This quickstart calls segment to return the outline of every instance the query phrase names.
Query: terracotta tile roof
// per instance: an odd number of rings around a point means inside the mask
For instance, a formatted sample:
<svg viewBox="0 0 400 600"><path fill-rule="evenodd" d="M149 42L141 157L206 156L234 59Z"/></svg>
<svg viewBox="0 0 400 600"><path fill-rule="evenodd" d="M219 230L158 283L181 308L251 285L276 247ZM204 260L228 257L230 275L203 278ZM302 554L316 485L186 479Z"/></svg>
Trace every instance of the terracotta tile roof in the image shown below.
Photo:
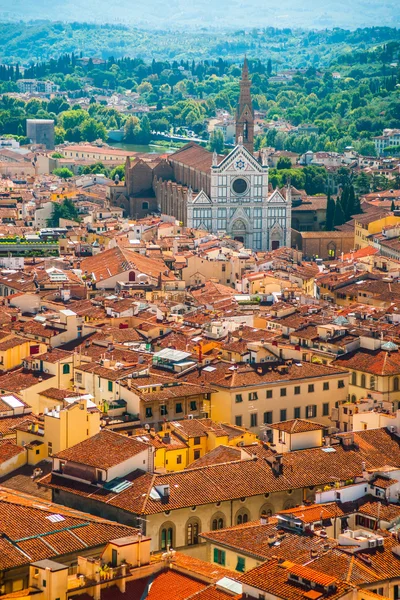
<svg viewBox="0 0 400 600"><path fill-rule="evenodd" d="M17 456L22 453L25 453L26 451L24 447L16 445L15 443L9 440L0 441L0 464L4 463L12 458Z"/></svg>
<svg viewBox="0 0 400 600"><path fill-rule="evenodd" d="M55 376L48 374L35 371L30 371L23 369L18 369L16 370L0 376L0 390L6 390L4 391L19 393L26 389L31 387L43 381L52 379Z"/></svg>
<svg viewBox="0 0 400 600"><path fill-rule="evenodd" d="M263 446L250 446L253 460L239 461L197 468L193 468L178 472L154 476L138 471L126 477L134 482L130 488L115 496L103 489L66 479L55 473L42 479L43 485L68 490L72 493L85 496L91 495L91 499L109 503L129 512L141 512L145 514L156 514L164 511L275 492L327 484L337 480L343 481L362 475L363 468L381 468L388 465L400 468L400 455L399 442L390 435L386 429L364 430L354 433L354 440L358 447L347 448L341 445L335 446L335 451L327 453L321 448L316 448L285 453L282 459L282 472L277 477L267 459L274 456L272 450ZM162 505L148 496L153 485L170 485L170 495L167 502ZM102 458L96 462L101 466Z"/></svg>
<svg viewBox="0 0 400 600"><path fill-rule="evenodd" d="M271 428L286 432L286 433L291 434L301 433L320 430L323 430L326 426L303 419L295 419L286 421L274 423L270 425Z"/></svg>
<svg viewBox="0 0 400 600"><path fill-rule="evenodd" d="M86 270L89 274L93 274L98 283L127 271L136 270L153 277L157 278L163 274L169 273L169 269L162 260L151 259L134 251L123 248L117 247L105 251L97 255L87 258L82 261L80 267L83 274Z"/></svg>
<svg viewBox="0 0 400 600"><path fill-rule="evenodd" d="M228 577L233 578L237 575L237 571L232 571L217 564L207 562L195 557L176 551L173 562L173 567L177 567L206 577L210 580L216 582L223 577Z"/></svg>
<svg viewBox="0 0 400 600"><path fill-rule="evenodd" d="M4 417L0 418L0 433L4 436L11 435L9 434L15 433L15 428L25 422L36 422L37 418L34 414L25 414L24 415L16 416Z"/></svg>
<svg viewBox="0 0 400 600"><path fill-rule="evenodd" d="M281 383L298 380L306 380L310 378L336 376L340 375L347 376L347 371L340 365L328 366L307 362L288 365L283 369L275 366L271 367L266 364L258 365L253 365L249 364L233 366L231 364L222 362L216 362L211 365L216 369L214 371L208 372L203 370L190 373L186 376L186 380L195 383L201 381L217 387L230 388L237 388L249 386L264 386L270 383Z"/></svg>
<svg viewBox="0 0 400 600"><path fill-rule="evenodd" d="M33 561L49 558L56 558L70 552L82 552L88 548L104 545L110 540L135 534L138 530L50 503L46 506L39 506L35 503L35 499L9 492L2 487L2 495L0 501L0 570L9 569L28 564ZM49 517L56 514L62 518L54 522Z"/></svg>
<svg viewBox="0 0 400 600"><path fill-rule="evenodd" d="M237 461L241 459L241 449L229 446L220 445L204 455L204 456L194 461L190 464L188 468L195 468L230 462Z"/></svg>
<svg viewBox="0 0 400 600"><path fill-rule="evenodd" d="M238 578L243 584L247 584L259 590L264 591L273 596L286 600L299 600L308 590L304 587L294 582L289 580L289 574L291 569L310 576L321 581L333 581L335 585L330 593L324 592L323 597L335 600L350 593L352 589L350 585L334 578L319 572L314 569L295 564L288 561L280 563L275 559L272 560L252 569Z"/></svg>
<svg viewBox="0 0 400 600"><path fill-rule="evenodd" d="M384 537L384 545L376 549L370 549L364 550L361 554L357 552L357 548L349 547L339 547L324 555L318 557L311 563L312 567L334 577L340 577L342 580L354 585L364 585L399 577L400 558L392 551L398 544L398 540L391 537Z"/></svg>
<svg viewBox="0 0 400 600"><path fill-rule="evenodd" d="M60 452L54 456L60 459L105 469L111 468L148 449L148 445L133 438L108 430L102 430L97 434L71 447Z"/></svg>
<svg viewBox="0 0 400 600"><path fill-rule="evenodd" d="M400 374L400 351L388 352L380 349L375 351L362 348L359 349L348 354L334 361L335 366L352 370L357 370L376 375L393 375Z"/></svg>
<svg viewBox="0 0 400 600"><path fill-rule="evenodd" d="M390 479L385 477L381 477L379 476L374 479L372 483L375 487L380 487L378 488L384 489L388 488L397 483L398 483L398 480L394 479Z"/></svg>
<svg viewBox="0 0 400 600"><path fill-rule="evenodd" d="M192 142L189 143L173 154L169 155L169 162L174 163L174 162L193 167L197 170L205 173L210 174L213 158L213 154L203 147ZM219 158L221 161L224 157L220 156Z"/></svg>
<svg viewBox="0 0 400 600"><path fill-rule="evenodd" d="M289 558L301 564L309 561L311 550L315 550L319 553L325 552L324 546L325 544L332 548L336 546L337 542L329 538L322 539L318 536L307 536L281 529L278 519L271 516L266 524L261 524L260 520L220 530L201 533L200 537L218 546L225 547L260 560L266 560L274 557L281 558ZM275 544L279 535L279 545Z"/></svg>

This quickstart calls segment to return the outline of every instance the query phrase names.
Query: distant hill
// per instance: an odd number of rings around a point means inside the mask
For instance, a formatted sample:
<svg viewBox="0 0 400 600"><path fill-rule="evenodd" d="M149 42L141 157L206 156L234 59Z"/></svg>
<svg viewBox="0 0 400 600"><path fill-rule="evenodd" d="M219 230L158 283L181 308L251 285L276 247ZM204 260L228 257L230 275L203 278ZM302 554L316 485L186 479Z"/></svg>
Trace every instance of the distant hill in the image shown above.
<svg viewBox="0 0 400 600"><path fill-rule="evenodd" d="M225 28L236 27L263 27L267 26L282 27L328 28L336 27L353 28L379 25L396 26L400 24L400 12L398 8L398 0L355 0L337 0L331 3L324 0L309 0L305 2L298 0L281 0L277 3L270 0L203 0L196 2L185 0L150 0L139 2L128 0L42 0L35 2L29 0L0 0L0 9L1 19L5 21L40 19L116 24L120 23L152 28L207 27Z"/></svg>

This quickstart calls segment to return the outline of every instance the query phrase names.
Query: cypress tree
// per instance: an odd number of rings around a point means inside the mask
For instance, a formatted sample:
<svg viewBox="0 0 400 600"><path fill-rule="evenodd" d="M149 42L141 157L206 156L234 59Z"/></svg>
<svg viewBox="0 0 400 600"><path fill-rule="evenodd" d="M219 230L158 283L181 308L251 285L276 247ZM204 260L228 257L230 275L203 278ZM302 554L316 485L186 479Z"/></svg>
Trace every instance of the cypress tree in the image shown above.
<svg viewBox="0 0 400 600"><path fill-rule="evenodd" d="M331 196L328 192L327 200L326 221L325 226L325 230L328 231L332 231L333 229L334 218L335 210L335 202Z"/></svg>
<svg viewBox="0 0 400 600"><path fill-rule="evenodd" d="M389 209L393 212L395 209L395 204L393 199L391 203L391 209Z"/></svg>
<svg viewBox="0 0 400 600"><path fill-rule="evenodd" d="M355 197L355 193L353 185L350 185L348 189L348 198L347 205L346 218L349 219L351 218L353 214L357 214L355 212L355 206L356 202Z"/></svg>
<svg viewBox="0 0 400 600"><path fill-rule="evenodd" d="M333 223L334 227L341 225L345 222L345 215L341 203L338 199L335 204L334 220Z"/></svg>
<svg viewBox="0 0 400 600"><path fill-rule="evenodd" d="M342 193L340 197L340 201L343 212L346 217L348 211L349 195L349 189L347 185L347 184L342 188Z"/></svg>

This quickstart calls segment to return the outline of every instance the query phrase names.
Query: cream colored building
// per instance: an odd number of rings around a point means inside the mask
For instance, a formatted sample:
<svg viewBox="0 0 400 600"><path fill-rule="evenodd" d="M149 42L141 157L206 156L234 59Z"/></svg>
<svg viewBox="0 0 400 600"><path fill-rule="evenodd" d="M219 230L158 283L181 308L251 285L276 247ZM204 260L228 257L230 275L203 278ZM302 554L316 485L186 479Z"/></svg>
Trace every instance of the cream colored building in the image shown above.
<svg viewBox="0 0 400 600"><path fill-rule="evenodd" d="M331 425L330 416L332 408L347 399L349 374L346 369L311 363L287 361L285 365L271 366L266 363L257 366L220 364L211 366L202 371L204 379L217 391L212 394L211 409L211 418L217 421L232 423L258 433L264 433L272 423L294 419L305 419L321 423L327 427ZM196 375L189 379L195 381Z"/></svg>

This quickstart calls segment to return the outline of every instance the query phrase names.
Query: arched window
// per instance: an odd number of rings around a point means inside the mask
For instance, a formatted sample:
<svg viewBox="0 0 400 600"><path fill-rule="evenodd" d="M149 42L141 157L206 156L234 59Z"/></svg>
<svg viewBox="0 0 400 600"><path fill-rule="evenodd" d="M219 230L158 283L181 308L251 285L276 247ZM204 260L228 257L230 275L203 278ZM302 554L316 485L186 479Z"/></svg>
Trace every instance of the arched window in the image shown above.
<svg viewBox="0 0 400 600"><path fill-rule="evenodd" d="M357 385L357 376L356 372L352 372L351 380L351 384L353 385Z"/></svg>
<svg viewBox="0 0 400 600"><path fill-rule="evenodd" d="M69 374L70 372L70 365L68 364L64 364L63 367L63 374Z"/></svg>
<svg viewBox="0 0 400 600"><path fill-rule="evenodd" d="M247 523L250 519L249 518L249 514L247 510L246 509L242 509L237 513L236 518L236 524L239 525Z"/></svg>
<svg viewBox="0 0 400 600"><path fill-rule="evenodd" d="M143 202L142 205L142 209L144 210L148 210L149 206L149 203L147 202Z"/></svg>
<svg viewBox="0 0 400 600"><path fill-rule="evenodd" d="M284 505L284 510L286 510L291 509L295 507L295 503L292 501L287 501Z"/></svg>
<svg viewBox="0 0 400 600"><path fill-rule="evenodd" d="M136 278L135 272L134 271L130 271L129 274L129 280L130 282L134 282Z"/></svg>
<svg viewBox="0 0 400 600"><path fill-rule="evenodd" d="M375 376L371 376L370 379L370 388L371 390L375 390Z"/></svg>
<svg viewBox="0 0 400 600"><path fill-rule="evenodd" d="M396 376L393 380L393 391L399 391L399 378L397 377Z"/></svg>
<svg viewBox="0 0 400 600"><path fill-rule="evenodd" d="M161 550L166 550L174 545L175 541L175 537L174 526L172 523L165 523L162 527L160 531L160 542Z"/></svg>
<svg viewBox="0 0 400 600"><path fill-rule="evenodd" d="M193 519L188 522L186 530L186 542L188 546L195 545L199 543L200 524L197 519Z"/></svg>
<svg viewBox="0 0 400 600"><path fill-rule="evenodd" d="M224 518L223 514L219 513L215 515L214 516L211 521L211 529L214 530L223 529L225 525Z"/></svg>
<svg viewBox="0 0 400 600"><path fill-rule="evenodd" d="M272 504L268 503L267 503L263 505L260 510L260 517L267 518L271 516L275 513L275 510Z"/></svg>
<svg viewBox="0 0 400 600"><path fill-rule="evenodd" d="M365 374L362 374L361 377L361 387L364 388L366 387L366 378Z"/></svg>
<svg viewBox="0 0 400 600"><path fill-rule="evenodd" d="M353 394L351 397L351 400L354 404L356 401L356 395Z"/></svg>

